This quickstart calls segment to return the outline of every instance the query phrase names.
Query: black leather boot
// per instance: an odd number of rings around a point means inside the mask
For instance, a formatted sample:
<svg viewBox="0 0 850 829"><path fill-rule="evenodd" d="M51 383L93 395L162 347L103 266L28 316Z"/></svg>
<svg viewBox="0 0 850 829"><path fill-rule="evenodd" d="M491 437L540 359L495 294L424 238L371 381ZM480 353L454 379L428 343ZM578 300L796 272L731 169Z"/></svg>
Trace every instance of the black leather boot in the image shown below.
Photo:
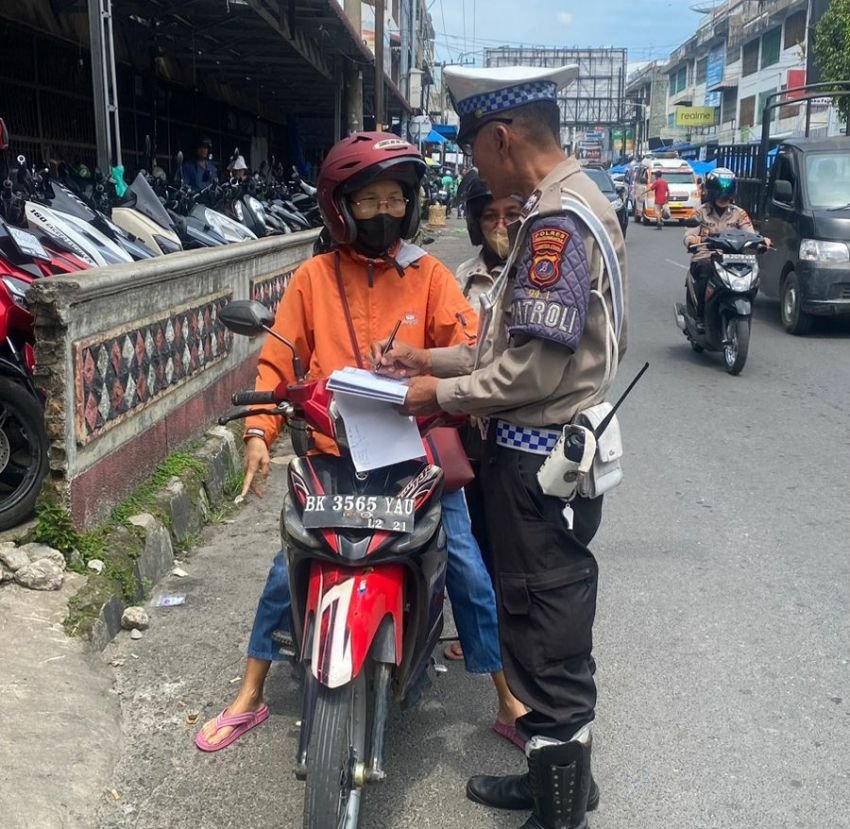
<svg viewBox="0 0 850 829"><path fill-rule="evenodd" d="M468 781L466 792L469 799L480 804L494 808L509 810L531 810L534 804L529 772L521 775L497 776L475 776ZM599 788L591 774L590 790L588 796L587 811L593 811L598 807L600 799Z"/></svg>
<svg viewBox="0 0 850 829"><path fill-rule="evenodd" d="M586 814L590 794L591 780L590 765L591 743L588 735L587 742L574 741L557 745L543 747L531 752L528 759L530 782L534 801L532 815L520 829L588 829Z"/></svg>

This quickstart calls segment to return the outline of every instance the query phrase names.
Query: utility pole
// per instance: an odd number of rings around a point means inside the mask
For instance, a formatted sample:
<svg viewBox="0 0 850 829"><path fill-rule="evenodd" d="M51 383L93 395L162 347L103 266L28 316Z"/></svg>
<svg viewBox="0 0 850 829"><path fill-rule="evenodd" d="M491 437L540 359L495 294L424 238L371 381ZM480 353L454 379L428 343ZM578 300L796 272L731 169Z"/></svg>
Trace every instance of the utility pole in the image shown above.
<svg viewBox="0 0 850 829"><path fill-rule="evenodd" d="M120 124L118 110L113 29L112 0L88 0L89 26L91 53L97 159L98 168L107 176L113 163L119 166L123 164L121 147Z"/></svg>
<svg viewBox="0 0 850 829"><path fill-rule="evenodd" d="M385 0L375 0L375 107L376 131L383 131L385 116L384 94L385 90L384 75L384 46Z"/></svg>
<svg viewBox="0 0 850 829"><path fill-rule="evenodd" d="M410 83L411 55L410 50L411 34L412 0L401 0L399 11L400 18L399 22L400 32L400 61L399 65L400 79L400 87L406 99L410 102ZM409 138L409 119L407 111L403 109L401 119L401 137L405 139Z"/></svg>
<svg viewBox="0 0 850 829"><path fill-rule="evenodd" d="M344 70L346 130L348 134L363 130L363 73L356 64L350 61L346 61ZM361 0L345 0L344 9L358 37L362 35L362 21Z"/></svg>

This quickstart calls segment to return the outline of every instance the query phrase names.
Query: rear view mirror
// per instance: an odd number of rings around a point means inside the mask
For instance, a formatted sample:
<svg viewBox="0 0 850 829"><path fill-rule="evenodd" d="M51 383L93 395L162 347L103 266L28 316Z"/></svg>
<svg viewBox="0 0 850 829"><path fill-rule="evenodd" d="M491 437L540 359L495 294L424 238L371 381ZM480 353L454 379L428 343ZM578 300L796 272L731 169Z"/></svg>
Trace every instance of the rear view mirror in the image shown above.
<svg viewBox="0 0 850 829"><path fill-rule="evenodd" d="M227 328L237 334L252 337L260 335L273 325L275 317L273 312L261 303L253 300L238 300L228 303L219 313L218 318Z"/></svg>
<svg viewBox="0 0 850 829"><path fill-rule="evenodd" d="M774 186L774 199L779 202L784 203L793 203L793 186L791 182L783 179L776 179Z"/></svg>

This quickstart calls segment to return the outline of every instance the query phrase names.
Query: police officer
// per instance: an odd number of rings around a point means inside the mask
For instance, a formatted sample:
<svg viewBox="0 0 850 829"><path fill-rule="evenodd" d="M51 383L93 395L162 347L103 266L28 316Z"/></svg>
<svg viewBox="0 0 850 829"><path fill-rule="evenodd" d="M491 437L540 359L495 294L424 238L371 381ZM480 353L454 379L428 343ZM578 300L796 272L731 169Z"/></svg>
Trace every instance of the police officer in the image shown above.
<svg viewBox="0 0 850 829"><path fill-rule="evenodd" d="M516 725L525 742L529 773L504 777L473 777L466 788L472 800L497 808L533 810L523 829L586 829L586 810L595 808L600 796L590 774L591 727L596 699L591 633L596 609L597 563L588 546L601 522L602 501L577 498L569 504L541 492L536 474L567 425L583 410L603 400L626 344L624 239L614 210L575 159L567 159L561 148L558 89L576 79L578 68L570 66L552 70L519 67L484 69L445 68L444 76L460 118L459 139L497 199L519 193L526 200L519 221L511 226L512 248L502 275L485 301L477 345L422 351L399 343L381 357L381 344L373 347L387 374L412 376L405 406L412 413L443 411L469 414L489 420L488 442L481 472L488 532L493 552L503 660L511 691L531 710Z"/></svg>
<svg viewBox="0 0 850 829"><path fill-rule="evenodd" d="M700 225L696 233L691 229L687 230L683 240L686 248L700 245L704 237L729 230L741 230L754 233L752 220L744 209L734 204L733 201L737 186L734 172L725 168L715 168L706 175L704 186L705 201L694 211L694 220ZM700 246L693 256L690 269L698 302L696 311L698 320L702 320L704 316L705 296L706 287L713 268L710 251ZM770 247L771 241L765 237L766 242Z"/></svg>

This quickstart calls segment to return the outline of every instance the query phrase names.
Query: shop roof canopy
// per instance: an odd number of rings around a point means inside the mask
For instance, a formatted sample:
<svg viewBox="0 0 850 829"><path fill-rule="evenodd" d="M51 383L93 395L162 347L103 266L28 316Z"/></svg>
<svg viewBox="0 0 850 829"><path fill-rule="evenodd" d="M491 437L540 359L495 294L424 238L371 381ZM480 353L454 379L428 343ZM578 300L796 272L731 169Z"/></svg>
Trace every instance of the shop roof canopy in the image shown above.
<svg viewBox="0 0 850 829"><path fill-rule="evenodd" d="M432 129L424 139L424 143L432 143L443 144L448 143L446 138L441 135L440 133L433 129Z"/></svg>
<svg viewBox="0 0 850 829"><path fill-rule="evenodd" d="M222 0L112 0L116 22L131 43L151 45L160 56L177 62L184 71L188 68L197 78L218 81L244 93L245 108L282 118L291 113L301 118L332 119L345 64L356 63L363 68L367 115L371 110L375 58L336 0L241 0L227 4ZM387 114L399 114L409 106L396 86L385 75Z"/></svg>
<svg viewBox="0 0 850 829"><path fill-rule="evenodd" d="M457 141L458 129L456 125L438 124L432 124L432 130L450 141Z"/></svg>

